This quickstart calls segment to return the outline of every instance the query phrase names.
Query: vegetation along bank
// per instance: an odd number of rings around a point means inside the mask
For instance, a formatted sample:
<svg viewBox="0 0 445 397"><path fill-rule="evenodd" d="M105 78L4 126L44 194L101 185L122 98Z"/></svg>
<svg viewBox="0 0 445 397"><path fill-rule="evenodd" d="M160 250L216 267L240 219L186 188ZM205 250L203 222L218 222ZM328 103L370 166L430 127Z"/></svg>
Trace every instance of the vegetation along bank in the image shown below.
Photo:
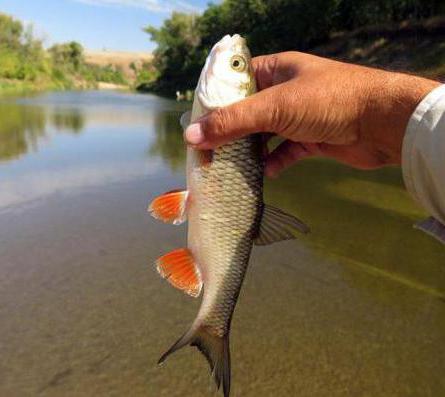
<svg viewBox="0 0 445 397"><path fill-rule="evenodd" d="M212 45L226 34L239 33L246 37L253 55L258 55L290 50L304 51L353 62L393 69L409 71L435 78L445 78L445 2L441 0L225 0L220 3L210 5L200 16L174 12L159 29L150 25L144 29L157 45L153 61L157 74L138 85L139 89L172 95L178 90L183 91L194 88L204 61Z"/></svg>

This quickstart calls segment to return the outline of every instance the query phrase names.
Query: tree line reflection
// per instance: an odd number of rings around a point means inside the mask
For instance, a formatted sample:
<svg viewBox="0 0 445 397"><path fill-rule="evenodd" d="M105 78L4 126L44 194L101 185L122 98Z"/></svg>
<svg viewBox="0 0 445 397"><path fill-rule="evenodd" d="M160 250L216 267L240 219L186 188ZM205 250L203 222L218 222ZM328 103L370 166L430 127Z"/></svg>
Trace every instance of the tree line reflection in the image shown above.
<svg viewBox="0 0 445 397"><path fill-rule="evenodd" d="M58 132L79 134L84 129L85 123L85 119L81 110L77 109L73 110L58 109L56 108L49 110L39 106L26 106L9 103L0 105L0 161L8 161L16 159L24 155L29 152L37 150L40 142L48 137L48 128L52 127Z"/></svg>
<svg viewBox="0 0 445 397"><path fill-rule="evenodd" d="M82 108L59 108L55 107L49 108L41 106L24 105L11 103L0 104L0 162L4 162L14 160L28 153L37 151L40 145L49 140L51 132L80 135L85 129L88 116ZM186 150L182 137L182 129L178 122L182 111L160 110L154 113L152 132L155 138L149 145L146 152L147 157L160 156L173 171L178 171L185 166ZM149 117L146 122L149 123Z"/></svg>
<svg viewBox="0 0 445 397"><path fill-rule="evenodd" d="M154 141L149 147L147 151L147 156L151 157L155 156L159 156L165 161L172 171L178 171L185 167L186 157L186 146L182 137L182 128L179 123L179 120L182 112L172 111L160 111L156 116L154 120L154 130L156 139Z"/></svg>

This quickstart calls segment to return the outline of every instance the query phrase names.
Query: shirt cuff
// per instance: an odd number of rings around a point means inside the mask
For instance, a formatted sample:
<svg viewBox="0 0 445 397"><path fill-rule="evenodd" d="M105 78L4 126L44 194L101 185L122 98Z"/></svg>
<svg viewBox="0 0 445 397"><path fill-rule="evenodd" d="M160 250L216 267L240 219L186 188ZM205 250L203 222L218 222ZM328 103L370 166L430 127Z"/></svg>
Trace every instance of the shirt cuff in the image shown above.
<svg viewBox="0 0 445 397"><path fill-rule="evenodd" d="M402 169L404 181L408 191L415 200L434 217L434 227L425 228L426 224L417 224L418 227L445 242L444 235L445 225L445 85L441 85L429 93L420 103L412 115L407 126L402 148Z"/></svg>

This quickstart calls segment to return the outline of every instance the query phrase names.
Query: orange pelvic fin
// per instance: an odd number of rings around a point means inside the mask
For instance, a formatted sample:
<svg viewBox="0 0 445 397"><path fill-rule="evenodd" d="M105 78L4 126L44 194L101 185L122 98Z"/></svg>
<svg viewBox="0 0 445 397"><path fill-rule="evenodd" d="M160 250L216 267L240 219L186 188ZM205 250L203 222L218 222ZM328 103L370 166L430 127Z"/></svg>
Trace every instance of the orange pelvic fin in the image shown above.
<svg viewBox="0 0 445 397"><path fill-rule="evenodd" d="M183 223L186 219L186 212L188 192L187 190L176 190L165 193L154 199L150 205L148 210L154 218L159 219L167 223L172 223L176 225Z"/></svg>
<svg viewBox="0 0 445 397"><path fill-rule="evenodd" d="M190 251L184 247L180 249L177 249L159 258L156 263L159 274L175 287L194 297L198 297L202 288L202 282L200 273L195 261Z"/></svg>

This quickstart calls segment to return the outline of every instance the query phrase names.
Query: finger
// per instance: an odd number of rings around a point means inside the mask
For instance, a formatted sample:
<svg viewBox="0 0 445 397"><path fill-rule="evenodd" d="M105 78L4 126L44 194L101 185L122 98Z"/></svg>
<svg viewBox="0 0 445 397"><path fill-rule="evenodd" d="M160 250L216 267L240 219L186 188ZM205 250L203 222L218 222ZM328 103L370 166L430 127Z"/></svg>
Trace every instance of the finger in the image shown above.
<svg viewBox="0 0 445 397"><path fill-rule="evenodd" d="M266 159L265 174L270 177L275 177L285 169L292 165L299 160L303 158L319 155L320 153L318 144L314 143L304 143L289 141L287 140L279 145Z"/></svg>
<svg viewBox="0 0 445 397"><path fill-rule="evenodd" d="M285 52L269 55L259 56L252 59L252 67L257 84L258 91L286 81L296 76L303 62L304 54L292 51L294 52Z"/></svg>
<svg viewBox="0 0 445 397"><path fill-rule="evenodd" d="M271 86L274 85L274 77L276 68L278 61L278 54L268 55L260 56L253 58L251 63L257 84L258 90L262 90Z"/></svg>
<svg viewBox="0 0 445 397"><path fill-rule="evenodd" d="M214 110L187 127L185 131L185 140L191 145L199 149L212 149L223 144L253 133L258 133L264 131L274 131L278 122L277 117L281 102L282 95L277 86L274 86L259 92L237 103L221 108Z"/></svg>

